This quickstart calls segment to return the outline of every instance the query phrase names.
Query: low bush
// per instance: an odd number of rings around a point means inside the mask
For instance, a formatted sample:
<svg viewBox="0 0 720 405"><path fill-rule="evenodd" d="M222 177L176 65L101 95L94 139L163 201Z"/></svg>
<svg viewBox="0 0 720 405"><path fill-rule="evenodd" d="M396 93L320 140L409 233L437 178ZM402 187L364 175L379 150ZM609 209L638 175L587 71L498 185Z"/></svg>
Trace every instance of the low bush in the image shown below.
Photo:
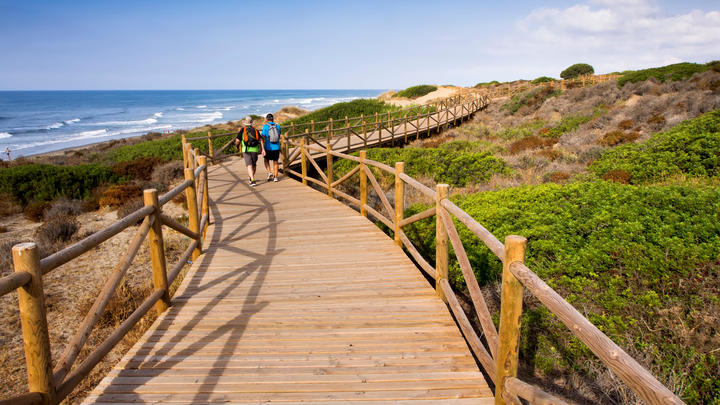
<svg viewBox="0 0 720 405"><path fill-rule="evenodd" d="M704 64L690 63L685 62L659 67L628 72L618 79L617 83L619 87L623 87L626 83L635 83L647 80L648 78L652 77L662 82L669 81L677 81L687 79L696 73L700 73L712 69L711 65Z"/></svg>
<svg viewBox="0 0 720 405"><path fill-rule="evenodd" d="M616 342L627 349L656 374L665 385L676 387L689 403L709 403L720 398L720 363L714 351L720 342L716 327L705 327L720 324L720 303L717 299L720 271L716 263L720 255L720 231L716 220L720 207L720 189L682 186L630 186L599 181L564 185L548 184L500 190L453 198L454 202L501 240L514 233L528 238L527 265ZM581 380L568 376L574 374L587 375L606 368L542 306L530 304L523 311L520 360L543 376L564 375L564 381L574 384ZM457 222L457 227L480 285L498 283L502 268L501 262L466 228ZM406 233L424 255L434 261L435 220L429 219L408 226ZM606 392L609 398L598 402L623 403L616 381L605 381L597 392ZM457 264L452 262L449 278L456 288L465 289L464 280ZM427 206L414 206L405 212L406 217L423 210ZM602 383L601 374L587 379Z"/></svg>
<svg viewBox="0 0 720 405"><path fill-rule="evenodd" d="M505 110L514 115L522 106L535 107L539 107L548 99L557 96L561 94L560 90L556 90L549 86L543 86L532 89L520 94L513 96L510 101L502 106L500 110Z"/></svg>
<svg viewBox="0 0 720 405"><path fill-rule="evenodd" d="M486 82L482 82L478 83L473 87L477 88L488 87L501 84L500 83L500 82L496 80L492 80L494 81Z"/></svg>
<svg viewBox="0 0 720 405"><path fill-rule="evenodd" d="M696 118L685 121L667 131L655 134L649 139L642 142L623 145L607 151L590 166L590 170L600 177L613 170L623 170L632 174L631 183L638 184L657 181L669 176L681 174L697 177L713 177L720 174L720 109L702 115Z"/></svg>
<svg viewBox="0 0 720 405"><path fill-rule="evenodd" d="M619 170L613 170L606 173L602 176L603 180L610 181L622 184L630 184L631 174L626 171L617 169Z"/></svg>
<svg viewBox="0 0 720 405"><path fill-rule="evenodd" d="M538 84L552 82L558 81L556 79L549 77L545 76L541 76L531 81L532 84Z"/></svg>
<svg viewBox="0 0 720 405"><path fill-rule="evenodd" d="M405 89L394 94L392 97L400 97L414 99L424 96L428 94L437 90L437 87L432 85L416 85L418 86L413 86Z"/></svg>
<svg viewBox="0 0 720 405"><path fill-rule="evenodd" d="M158 183L167 186L171 185L176 181L184 178L184 169L182 161L173 161L156 166L153 171L150 178L152 182Z"/></svg>
<svg viewBox="0 0 720 405"><path fill-rule="evenodd" d="M122 205L128 201L142 196L142 191L139 186L132 184L124 184L120 185L113 185L106 188L103 192L99 200L99 205L104 206L117 207Z"/></svg>
<svg viewBox="0 0 720 405"><path fill-rule="evenodd" d="M376 113L385 113L400 110L400 108L376 99L359 99L348 102L337 103L327 107L316 110L306 115L289 121L283 124L286 126L293 123L296 125L307 124L314 120L315 122L326 121L333 117L334 120L343 119L346 117L357 117L363 114L367 116L370 121L370 116Z"/></svg>
<svg viewBox="0 0 720 405"><path fill-rule="evenodd" d="M570 174L566 172L562 171L554 171L556 172L551 172L546 175L546 182L558 183L562 183L570 178Z"/></svg>
<svg viewBox="0 0 720 405"><path fill-rule="evenodd" d="M79 224L76 218L68 216L58 216L51 219L40 226L35 233L35 237L42 256L46 256L62 249L65 245L79 229Z"/></svg>
<svg viewBox="0 0 720 405"><path fill-rule="evenodd" d="M143 207L145 202L140 198L134 198L127 201L119 206L116 214L118 219L122 219ZM142 223L141 219L138 223Z"/></svg>
<svg viewBox="0 0 720 405"><path fill-rule="evenodd" d="M554 161L562 157L562 153L555 149L553 149L549 148L551 149L546 149L539 151L538 151L536 155L539 156L543 157L551 161Z"/></svg>
<svg viewBox="0 0 720 405"><path fill-rule="evenodd" d="M70 200L66 198L61 198L52 202L49 207L44 213L44 219L47 221L52 219L52 218L64 216L70 217L74 217L78 215L82 212L82 205L81 201L77 200Z"/></svg>
<svg viewBox="0 0 720 405"><path fill-rule="evenodd" d="M579 63L570 66L564 70L560 74L561 79L572 79L582 75L587 75L594 74L594 69L591 65L584 63Z"/></svg>
<svg viewBox="0 0 720 405"><path fill-rule="evenodd" d="M154 168L163 162L160 157L140 157L131 161L122 161L114 164L112 167L113 172L120 177L129 177L133 179L146 180L150 179Z"/></svg>
<svg viewBox="0 0 720 405"><path fill-rule="evenodd" d="M2 193L0 196L0 216L6 216L21 213L23 210L21 205L16 201L15 197L11 194L6 193Z"/></svg>
<svg viewBox="0 0 720 405"><path fill-rule="evenodd" d="M489 181L495 174L508 175L511 171L505 161L495 156L490 151L480 151L473 148L473 142L455 141L441 145L437 148L373 148L367 150L367 158L393 166L396 162L401 161L405 162L406 173L412 177L432 177L436 183L445 183L455 186L462 186ZM356 163L346 160L341 160L335 165L334 170L336 177L340 177L349 171ZM384 179L385 184L392 182L393 175L382 172L379 176Z"/></svg>
<svg viewBox="0 0 720 405"><path fill-rule="evenodd" d="M564 134L574 131L580 127L580 125L584 124L592 120L595 116L591 115L587 116L585 115L570 115L562 118L560 122L554 126L542 128L538 133L540 136L551 138L558 138Z"/></svg>
<svg viewBox="0 0 720 405"><path fill-rule="evenodd" d="M103 183L114 183L120 179L110 168L98 164L71 166L59 166L40 164L27 164L29 165L16 166L0 170L0 193L13 195L23 206L32 200L45 201L50 201L60 197L65 197L71 199L83 199L89 196L94 188Z"/></svg>
<svg viewBox="0 0 720 405"><path fill-rule="evenodd" d="M511 154L516 154L526 150L536 149L551 146L557 142L557 140L553 139L542 138L537 136L528 136L530 137L523 138L511 144L507 151Z"/></svg>
<svg viewBox="0 0 720 405"><path fill-rule="evenodd" d="M628 130L634 127L634 121L630 119L626 119L618 123L617 128L621 130Z"/></svg>
<svg viewBox="0 0 720 405"><path fill-rule="evenodd" d="M50 204L45 201L31 201L24 207L23 211L23 215L28 219L35 222L39 222L43 220L45 211L49 208Z"/></svg>
<svg viewBox="0 0 720 405"><path fill-rule="evenodd" d="M660 126L664 125L666 121L664 117L665 116L663 116L659 114L655 114L648 118L647 123L654 126Z"/></svg>
<svg viewBox="0 0 720 405"><path fill-rule="evenodd" d="M620 144L625 143L631 142L639 138L639 132L626 132L619 130L614 130L605 134L598 142L600 145L609 146L615 146Z"/></svg>

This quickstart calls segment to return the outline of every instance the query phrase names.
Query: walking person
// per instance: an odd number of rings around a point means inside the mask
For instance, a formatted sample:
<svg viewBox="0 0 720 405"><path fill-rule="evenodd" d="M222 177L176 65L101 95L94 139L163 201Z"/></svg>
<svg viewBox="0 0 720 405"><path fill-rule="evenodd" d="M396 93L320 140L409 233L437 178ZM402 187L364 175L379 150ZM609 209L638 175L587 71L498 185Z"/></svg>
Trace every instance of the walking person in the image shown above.
<svg viewBox="0 0 720 405"><path fill-rule="evenodd" d="M243 126L239 131L235 141L236 146L241 145L241 149L248 173L250 186L255 187L256 185L255 176L257 165L258 156L261 152L264 157L266 152L265 153L264 140L257 129L253 127L253 119L249 116L243 120Z"/></svg>
<svg viewBox="0 0 720 405"><path fill-rule="evenodd" d="M273 114L267 114L266 119L267 123L262 127L262 136L265 141L264 145L265 149L264 160L264 164L268 172L267 180L276 182L278 181L279 161L281 146L280 141L281 129L279 125L275 123ZM271 162L272 164L272 171L271 168Z"/></svg>
<svg viewBox="0 0 720 405"><path fill-rule="evenodd" d="M11 151L8 146L7 148L6 146L6 148L5 152L7 156L7 160L10 161L11 161Z"/></svg>

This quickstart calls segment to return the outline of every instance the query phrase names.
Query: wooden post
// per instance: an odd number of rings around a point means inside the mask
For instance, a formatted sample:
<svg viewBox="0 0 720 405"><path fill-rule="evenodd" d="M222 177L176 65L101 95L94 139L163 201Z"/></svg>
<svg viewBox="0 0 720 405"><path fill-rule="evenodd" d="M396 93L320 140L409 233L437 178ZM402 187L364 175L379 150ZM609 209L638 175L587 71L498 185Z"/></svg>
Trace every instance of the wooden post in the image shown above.
<svg viewBox="0 0 720 405"><path fill-rule="evenodd" d="M448 279L448 266L449 260L448 237L440 212L446 208L441 206L441 201L449 196L449 184L438 184L436 187L436 270L436 291L438 295L443 301L447 302L447 299L441 287L441 280Z"/></svg>
<svg viewBox="0 0 720 405"><path fill-rule="evenodd" d="M313 120L311 120L311 127L310 132L313 133L315 132L315 121ZM306 129L306 134L307 132L307 127Z"/></svg>
<svg viewBox="0 0 720 405"><path fill-rule="evenodd" d="M419 138L420 132L420 117L422 109L418 109L418 111L416 115L416 142Z"/></svg>
<svg viewBox="0 0 720 405"><path fill-rule="evenodd" d="M29 392L38 392L42 394L44 404L56 404L56 393L53 381L52 363L42 280L42 273L38 248L35 243L23 243L13 246L12 253L15 272L27 272L32 276L29 283L17 289L28 378Z"/></svg>
<svg viewBox="0 0 720 405"><path fill-rule="evenodd" d="M184 168L188 168L187 149L187 144L186 135L182 133L181 138L181 145L183 158L183 162Z"/></svg>
<svg viewBox="0 0 720 405"><path fill-rule="evenodd" d="M208 154L211 160L213 159L214 153L212 141L211 136L211 132L208 132L208 150L209 150ZM212 164L212 160L211 163L209 164Z"/></svg>
<svg viewBox="0 0 720 405"><path fill-rule="evenodd" d="M332 147L330 143L326 144L326 148L327 182L328 187L327 192L329 197L333 197L332 183L333 181L333 157L331 154Z"/></svg>
<svg viewBox="0 0 720 405"><path fill-rule="evenodd" d="M351 149L351 141L349 120L348 116L345 116L346 131L347 147L347 153L349 153Z"/></svg>
<svg viewBox="0 0 720 405"><path fill-rule="evenodd" d="M367 139L366 124L364 116L364 113L362 114L361 115L362 128L363 136L364 148L367 148Z"/></svg>
<svg viewBox="0 0 720 405"><path fill-rule="evenodd" d="M523 286L510 271L510 265L515 262L524 263L526 244L526 238L515 235L510 235L505 238L505 252L503 264L500 323L499 332L499 342L495 361L497 372L495 395L495 405L504 405L505 401L502 397L504 385L504 378L508 376L517 377L520 324L520 318L522 311Z"/></svg>
<svg viewBox="0 0 720 405"><path fill-rule="evenodd" d="M192 184L185 189L186 193L187 206L188 210L188 222L189 220L188 228L193 232L198 232L199 228L198 207L197 200L196 181L193 170L189 169L185 169L185 180L193 180ZM201 250L202 246L200 244L202 238L197 238L198 246L193 250L192 259L194 260L201 255L202 251Z"/></svg>
<svg viewBox="0 0 720 405"><path fill-rule="evenodd" d="M386 127L390 133L391 137L391 146L394 146L394 126L392 121L390 112L388 110L387 115L387 125Z"/></svg>
<svg viewBox="0 0 720 405"><path fill-rule="evenodd" d="M330 145L333 137L333 126L334 128L333 118L330 118L329 120L328 131L326 135L326 145Z"/></svg>
<svg viewBox="0 0 720 405"><path fill-rule="evenodd" d="M359 154L360 160L360 168L359 172L360 176L360 212L363 217L367 217L367 211L365 207L367 203L367 175L365 171L366 165L365 166L366 154L366 150L361 150Z"/></svg>
<svg viewBox="0 0 720 405"><path fill-rule="evenodd" d="M400 234L401 230L400 223L402 221L404 213L404 181L400 178L400 174L404 173L404 162L396 162L395 167L395 203L394 240L396 245L402 247L402 242L400 238Z"/></svg>
<svg viewBox="0 0 720 405"><path fill-rule="evenodd" d="M407 141L408 131L407 125L408 125L407 117L407 113L404 113L403 117L404 127L404 142L406 145Z"/></svg>
<svg viewBox="0 0 720 405"><path fill-rule="evenodd" d="M307 158L305 154L305 145L306 141L303 137L300 142L300 146L301 152L300 151L301 162L302 185L307 185ZM306 135L307 133L307 128L306 130Z"/></svg>
<svg viewBox="0 0 720 405"><path fill-rule="evenodd" d="M296 133L295 130L295 123L293 123L295 122L291 123L290 135L289 133L288 136L291 136L295 134Z"/></svg>
<svg viewBox="0 0 720 405"><path fill-rule="evenodd" d="M201 175L203 179L203 195L201 203L201 217L207 215L208 218L206 222L205 227L201 230L202 234L202 239L204 240L207 228L210 223L209 207L208 184L207 165L206 168L202 171ZM199 158L201 166L207 164L207 157L203 156Z"/></svg>
<svg viewBox="0 0 720 405"><path fill-rule="evenodd" d="M162 314L170 305L166 266L166 259L164 251L164 243L162 231L162 223L160 219L160 206L158 202L158 194L156 189L146 189L144 192L144 200L145 206L152 206L156 209L153 214L154 218L153 222L148 234L148 241L152 264L154 291L160 290L164 291L162 298L155 303L155 308L158 315ZM188 172L192 173L192 169L185 168L186 177ZM187 205L190 206L189 200Z"/></svg>
<svg viewBox="0 0 720 405"><path fill-rule="evenodd" d="M287 135L283 134L281 137L281 146L283 161L282 169L284 174L286 175L288 174L289 164L289 147Z"/></svg>
<svg viewBox="0 0 720 405"><path fill-rule="evenodd" d="M375 116L375 118L376 128L378 132L378 146L381 146L382 142L382 129L379 118L379 115L376 111Z"/></svg>

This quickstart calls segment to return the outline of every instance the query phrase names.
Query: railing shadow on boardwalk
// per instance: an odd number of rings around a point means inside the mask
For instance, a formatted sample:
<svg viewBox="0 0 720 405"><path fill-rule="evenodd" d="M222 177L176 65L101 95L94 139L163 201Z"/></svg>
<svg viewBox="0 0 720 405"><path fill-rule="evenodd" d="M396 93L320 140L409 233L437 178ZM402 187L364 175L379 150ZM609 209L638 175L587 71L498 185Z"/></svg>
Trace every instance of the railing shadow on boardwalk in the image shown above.
<svg viewBox="0 0 720 405"><path fill-rule="evenodd" d="M207 345L225 336L226 342L222 349L222 353L233 353L247 327L247 322L240 322L260 312L268 304L255 301L274 257L284 250L276 247L277 225L274 208L257 190L250 187L224 165L220 164L214 170L222 170L231 175L238 188L242 188L242 193L232 192L238 190L229 188L221 196L211 201L214 224L211 235L207 235L212 244L221 244L232 239L242 238L241 232L246 231L248 225L263 214L267 214L268 223L267 227L268 237L264 252L254 252L227 245L206 252L199 259L199 267L212 262L219 248L240 255L254 258L253 262L231 269L227 273L207 281L199 277L190 281L187 288L193 289L195 293L225 284L224 290L198 311L190 321L182 326L189 329L196 325L217 306L228 293L239 287L253 275L256 276L237 316L230 319L223 325L211 331L186 348L174 354L173 357L183 357L202 351ZM221 202L226 206L248 207L247 204L235 203L228 201L242 198L252 193L259 203L250 210L224 217L216 207ZM172 339L153 348L158 356L171 352L175 345L187 339L184 334L176 334ZM193 403L207 401L217 382L206 381L200 386L198 392L193 399ZM206 378L211 379L225 370L229 358L219 356L210 373ZM139 363L132 368L142 367L163 369L176 363L172 359L144 364ZM157 321L157 331L166 331L173 321L172 314L178 311L167 312L165 317ZM246 216L241 224L220 239L226 229L226 220ZM173 309L178 310L184 307L184 303L173 303Z"/></svg>

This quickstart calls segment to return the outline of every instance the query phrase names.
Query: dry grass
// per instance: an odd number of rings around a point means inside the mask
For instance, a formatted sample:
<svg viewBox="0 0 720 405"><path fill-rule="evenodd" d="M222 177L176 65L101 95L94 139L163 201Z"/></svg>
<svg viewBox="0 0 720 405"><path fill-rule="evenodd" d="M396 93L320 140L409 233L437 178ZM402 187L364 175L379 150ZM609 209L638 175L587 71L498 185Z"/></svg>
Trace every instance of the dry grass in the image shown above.
<svg viewBox="0 0 720 405"><path fill-rule="evenodd" d="M142 157L135 160L116 163L112 167L113 172L121 176L128 176L135 179L146 180L150 180L154 168L162 162L160 158L154 157Z"/></svg>
<svg viewBox="0 0 720 405"><path fill-rule="evenodd" d="M618 123L617 128L620 130L628 130L634 127L634 121L630 119L626 119Z"/></svg>
<svg viewBox="0 0 720 405"><path fill-rule="evenodd" d="M184 172L183 163L180 161L174 161L156 166L153 171L151 177L152 182L168 186L178 180L184 178Z"/></svg>
<svg viewBox="0 0 720 405"><path fill-rule="evenodd" d="M32 201L24 208L23 213L26 218L32 221L39 222L44 218L44 213L50 206L49 202L39 201Z"/></svg>
<svg viewBox="0 0 720 405"><path fill-rule="evenodd" d="M121 185L113 185L108 187L102 192L102 196L100 197L98 202L100 206L104 206L117 207L123 205L125 202L142 196L142 191L139 186L132 184L125 184Z"/></svg>
<svg viewBox="0 0 720 405"><path fill-rule="evenodd" d="M626 132L619 130L615 130L607 133L597 142L601 145L608 146L614 146L633 141L639 138L640 134L637 132Z"/></svg>
<svg viewBox="0 0 720 405"><path fill-rule="evenodd" d="M536 149L551 146L559 142L555 139L549 138L543 138L536 136L529 136L514 142L509 146L508 151L511 154L517 154L523 151L532 149Z"/></svg>
<svg viewBox="0 0 720 405"><path fill-rule="evenodd" d="M0 217L5 216L17 214L22 212L22 207L12 195L2 193L0 196Z"/></svg>
<svg viewBox="0 0 720 405"><path fill-rule="evenodd" d="M622 184L629 184L632 176L629 172L622 170L613 170L606 173L603 177L604 180L611 181Z"/></svg>

